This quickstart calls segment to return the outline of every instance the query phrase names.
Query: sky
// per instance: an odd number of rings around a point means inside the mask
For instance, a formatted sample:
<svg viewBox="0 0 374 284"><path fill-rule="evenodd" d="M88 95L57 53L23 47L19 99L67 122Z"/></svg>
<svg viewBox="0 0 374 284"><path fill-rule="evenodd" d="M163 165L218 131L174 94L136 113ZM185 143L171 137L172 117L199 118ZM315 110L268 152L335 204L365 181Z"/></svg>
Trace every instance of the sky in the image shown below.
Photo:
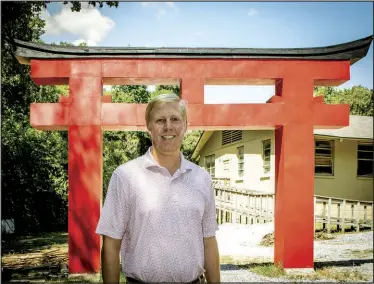
<svg viewBox="0 0 374 284"><path fill-rule="evenodd" d="M137 47L212 47L245 48L290 48L321 47L353 41L373 34L373 3L367 2L120 2L118 8L111 7L93 8L84 3L80 12L71 12L70 7L59 2L48 4L47 9L42 12L42 17L46 22L45 33L41 38L47 43L66 41L77 45L81 42L86 42L88 46ZM205 86L204 103L263 103L274 94L274 86ZM348 88L358 84L373 89L373 42L366 57L351 66L351 79L338 88ZM153 90L155 86L149 86L149 90Z"/></svg>

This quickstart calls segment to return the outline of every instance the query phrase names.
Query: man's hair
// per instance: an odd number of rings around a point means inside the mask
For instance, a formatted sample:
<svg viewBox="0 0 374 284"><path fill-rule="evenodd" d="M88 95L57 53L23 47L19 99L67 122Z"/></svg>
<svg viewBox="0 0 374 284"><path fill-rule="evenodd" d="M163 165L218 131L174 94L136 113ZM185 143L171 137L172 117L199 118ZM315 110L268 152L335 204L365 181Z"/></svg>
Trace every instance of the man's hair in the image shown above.
<svg viewBox="0 0 374 284"><path fill-rule="evenodd" d="M151 113L154 108L159 105L166 103L177 102L179 103L180 111L184 121L187 121L187 115L186 106L184 100L181 100L180 97L173 93L169 94L161 94L155 97L147 104L145 115L146 123L147 127L151 119Z"/></svg>

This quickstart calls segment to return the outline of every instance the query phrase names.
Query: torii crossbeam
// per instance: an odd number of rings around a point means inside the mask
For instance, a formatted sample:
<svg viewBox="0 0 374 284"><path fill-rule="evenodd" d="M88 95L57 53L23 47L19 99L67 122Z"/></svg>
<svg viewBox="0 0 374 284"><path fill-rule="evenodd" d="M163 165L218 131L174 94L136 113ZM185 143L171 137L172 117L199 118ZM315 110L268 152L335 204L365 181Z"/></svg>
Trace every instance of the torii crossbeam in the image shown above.
<svg viewBox="0 0 374 284"><path fill-rule="evenodd" d="M102 142L103 130L145 130L144 114L146 105L140 104L111 103L110 96L102 96L103 84L181 84L181 95L188 103L189 129L275 129L276 176L275 205L275 245L274 262L286 268L314 268L313 240L314 236L314 210L313 206L314 186L314 128L336 128L349 125L349 105L323 105L323 97L313 97L313 86L337 86L350 79L350 65L366 56L372 40L371 36L360 40L329 47L297 49L220 49L198 48L114 48L92 47L65 47L23 42L16 40L17 48L16 54L20 63L31 65L31 77L37 85L69 84L70 90L69 96L60 98L59 103L35 103L31 105L31 126L44 130L68 130L68 160L69 198L68 219L69 241L69 273L99 272L100 268L100 237L94 233L100 215L102 196L102 165L103 161ZM275 95L265 104L204 105L204 85L237 85L242 84L275 85Z"/></svg>

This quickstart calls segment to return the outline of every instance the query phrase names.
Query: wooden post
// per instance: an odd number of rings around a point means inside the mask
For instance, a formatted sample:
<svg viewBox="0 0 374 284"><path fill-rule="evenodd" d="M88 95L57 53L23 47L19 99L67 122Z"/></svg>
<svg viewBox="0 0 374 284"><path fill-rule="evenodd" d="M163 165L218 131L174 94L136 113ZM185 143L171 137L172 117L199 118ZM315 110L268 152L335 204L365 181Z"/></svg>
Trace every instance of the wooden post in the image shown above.
<svg viewBox="0 0 374 284"><path fill-rule="evenodd" d="M316 230L316 203L317 203L316 199L317 199L315 195L314 198L314 234Z"/></svg>
<svg viewBox="0 0 374 284"><path fill-rule="evenodd" d="M260 213L259 215L260 219L259 217L260 222L259 222L260 224L262 219L262 222L264 218L263 214L264 216L263 211L263 198L261 194L260 196Z"/></svg>
<svg viewBox="0 0 374 284"><path fill-rule="evenodd" d="M345 225L346 209L346 201L344 198L343 203L343 211L342 226L342 231L344 234L345 230Z"/></svg>
<svg viewBox="0 0 374 284"><path fill-rule="evenodd" d="M323 201L323 215L322 213L323 218L322 222L323 226L323 230L325 230L326 226L325 220L324 220L326 216L326 210L327 212L326 207L326 203L327 202Z"/></svg>
<svg viewBox="0 0 374 284"><path fill-rule="evenodd" d="M355 218L354 204L351 204L351 217L353 223ZM353 224L352 226L351 224L351 230L355 229L354 228Z"/></svg>
<svg viewBox="0 0 374 284"><path fill-rule="evenodd" d="M328 200L328 218L327 216L328 230L327 228L328 233L331 233L331 205L332 201L330 197Z"/></svg>
<svg viewBox="0 0 374 284"><path fill-rule="evenodd" d="M359 222L360 216L360 203L358 200L357 204L356 217L356 232L359 232L360 230L360 226Z"/></svg>
<svg viewBox="0 0 374 284"><path fill-rule="evenodd" d="M251 197L252 196L248 195L248 206L247 210L248 220L250 219L251 215L250 211L251 201Z"/></svg>
<svg viewBox="0 0 374 284"><path fill-rule="evenodd" d="M222 215L222 193L223 195L222 189L220 189L219 194L219 200L220 216L220 224L224 223L223 222Z"/></svg>
<svg viewBox="0 0 374 284"><path fill-rule="evenodd" d="M267 195L266 204L266 222L270 222L270 207L271 195Z"/></svg>
<svg viewBox="0 0 374 284"><path fill-rule="evenodd" d="M340 231L341 213L341 202L339 201L338 205L337 203L338 209L338 214L337 218L338 216L337 223L337 231Z"/></svg>
<svg viewBox="0 0 374 284"><path fill-rule="evenodd" d="M239 210L238 205L238 201L239 193L235 193L237 194L234 194L235 198L235 211L236 209L235 216L235 222L233 223L237 223L238 215L240 213L236 212Z"/></svg>
<svg viewBox="0 0 374 284"><path fill-rule="evenodd" d="M374 207L373 203L372 202L371 205L371 230L373 230L374 220L374 214L373 216L374 210L373 211Z"/></svg>

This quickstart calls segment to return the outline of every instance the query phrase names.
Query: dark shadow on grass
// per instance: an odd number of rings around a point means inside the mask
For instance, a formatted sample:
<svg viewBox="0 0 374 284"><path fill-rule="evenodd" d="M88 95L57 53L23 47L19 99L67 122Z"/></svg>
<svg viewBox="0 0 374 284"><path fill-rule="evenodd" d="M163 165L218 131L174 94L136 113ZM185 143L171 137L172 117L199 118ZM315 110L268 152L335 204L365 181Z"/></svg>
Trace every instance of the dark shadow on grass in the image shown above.
<svg viewBox="0 0 374 284"><path fill-rule="evenodd" d="M371 263L373 263L373 259L349 259L351 260L347 260L329 261L319 261L315 262L315 269L319 269L329 267L333 267L331 266L338 267L345 267L360 266L364 264Z"/></svg>
<svg viewBox="0 0 374 284"><path fill-rule="evenodd" d="M12 239L9 239L5 241L2 246L2 254L13 253L23 253L36 252L41 250L50 248L52 245L67 244L68 240L68 233L64 232L58 232L56 233L44 233L36 234L28 236L17 236Z"/></svg>
<svg viewBox="0 0 374 284"><path fill-rule="evenodd" d="M330 267L355 267L360 266L364 264L371 263L373 263L373 259L351 259L349 260L325 261L317 261L313 264L315 264L314 268L316 269L320 269ZM224 271L233 270L248 269L256 267L269 266L271 266L275 264L272 262L264 262L262 263L256 263L234 264L222 264L221 266L221 270Z"/></svg>

